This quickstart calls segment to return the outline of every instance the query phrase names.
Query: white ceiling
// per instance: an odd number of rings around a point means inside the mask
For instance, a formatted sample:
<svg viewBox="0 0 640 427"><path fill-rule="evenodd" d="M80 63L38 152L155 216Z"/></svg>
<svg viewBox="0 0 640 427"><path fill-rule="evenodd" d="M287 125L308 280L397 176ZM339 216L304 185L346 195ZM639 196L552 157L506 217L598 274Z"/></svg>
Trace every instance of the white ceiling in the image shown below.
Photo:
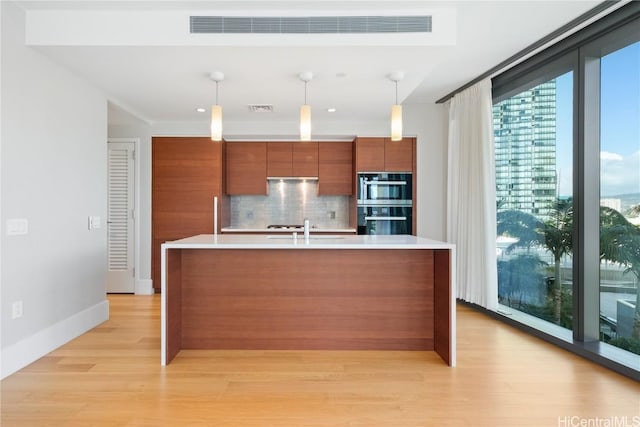
<svg viewBox="0 0 640 427"><path fill-rule="evenodd" d="M295 121L304 96L304 84L296 77L299 72L312 71L315 77L308 85L308 103L312 106L314 121L357 121L386 119L395 95L394 84L385 77L391 72L404 71L407 77L398 84L399 98L405 103L431 103L598 4L598 1L368 1L360 0L323 1L85 1L17 1L27 12L26 42L105 91L112 103L148 122L206 122L209 116L195 111L196 106L208 108L215 98L215 84L207 77L211 71L223 71L226 77L220 85L220 103L223 107L225 120L237 122L250 121ZM434 33L443 32L445 36L424 42L414 39L370 36L365 40L345 42L349 38L314 36L283 36L269 39L256 35L223 38L188 34L188 14L242 14L253 16L273 14L307 16L333 13L372 15L390 13L399 15L434 11ZM247 104L273 104L274 114L250 113ZM110 122L116 122L122 117L116 108L110 110ZM448 29L438 28L439 22L445 22ZM327 113L329 107L338 108L336 113ZM442 20L435 19L440 12L446 15ZM173 28L173 22L179 22L179 28Z"/></svg>

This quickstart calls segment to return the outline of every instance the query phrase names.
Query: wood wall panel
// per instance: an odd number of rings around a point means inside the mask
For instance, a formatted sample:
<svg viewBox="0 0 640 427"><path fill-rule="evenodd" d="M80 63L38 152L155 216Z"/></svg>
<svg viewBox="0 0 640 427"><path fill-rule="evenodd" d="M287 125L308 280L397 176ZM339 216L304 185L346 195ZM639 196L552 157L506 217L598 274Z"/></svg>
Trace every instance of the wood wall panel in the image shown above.
<svg viewBox="0 0 640 427"><path fill-rule="evenodd" d="M183 250L182 269L182 348L287 349L388 349L433 350L433 251L427 250Z"/></svg>
<svg viewBox="0 0 640 427"><path fill-rule="evenodd" d="M213 201L215 196L221 197L222 181L222 157L223 143L211 141L209 137L153 137L152 142L152 276L154 289L160 291L160 246L162 242L191 236L197 234L213 234Z"/></svg>

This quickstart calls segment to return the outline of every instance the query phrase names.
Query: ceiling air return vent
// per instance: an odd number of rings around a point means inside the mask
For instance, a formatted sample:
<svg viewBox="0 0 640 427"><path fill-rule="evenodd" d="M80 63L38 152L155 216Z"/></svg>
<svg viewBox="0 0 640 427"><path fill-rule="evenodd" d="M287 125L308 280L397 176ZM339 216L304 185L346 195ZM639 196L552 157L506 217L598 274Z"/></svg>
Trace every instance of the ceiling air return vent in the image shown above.
<svg viewBox="0 0 640 427"><path fill-rule="evenodd" d="M346 16L290 17L240 17L218 16L190 16L190 33L215 34L361 34L384 33L432 33L432 16L423 16Z"/></svg>
<svg viewBox="0 0 640 427"><path fill-rule="evenodd" d="M273 112L273 106L269 104L249 104L248 107L250 112L259 113L269 113Z"/></svg>

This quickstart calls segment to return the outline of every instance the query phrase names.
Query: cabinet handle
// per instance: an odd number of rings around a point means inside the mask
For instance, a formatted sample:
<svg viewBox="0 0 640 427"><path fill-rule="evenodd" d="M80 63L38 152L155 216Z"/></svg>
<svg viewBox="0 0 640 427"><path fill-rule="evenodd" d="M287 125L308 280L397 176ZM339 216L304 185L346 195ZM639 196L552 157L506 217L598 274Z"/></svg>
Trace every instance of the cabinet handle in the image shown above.
<svg viewBox="0 0 640 427"><path fill-rule="evenodd" d="M407 219L406 217L402 217L378 216L366 216L365 219L367 221L383 220L394 221L403 221Z"/></svg>

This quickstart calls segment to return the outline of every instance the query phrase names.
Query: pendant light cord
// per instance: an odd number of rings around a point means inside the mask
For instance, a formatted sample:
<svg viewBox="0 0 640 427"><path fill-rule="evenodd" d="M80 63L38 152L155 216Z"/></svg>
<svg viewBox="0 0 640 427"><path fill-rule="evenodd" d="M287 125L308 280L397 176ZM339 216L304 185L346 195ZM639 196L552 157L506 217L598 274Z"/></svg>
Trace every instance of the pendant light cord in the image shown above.
<svg viewBox="0 0 640 427"><path fill-rule="evenodd" d="M305 81L304 92L304 103L306 106L307 102L307 83L309 82Z"/></svg>
<svg viewBox="0 0 640 427"><path fill-rule="evenodd" d="M398 82L396 79L395 84L395 104L398 105Z"/></svg>
<svg viewBox="0 0 640 427"><path fill-rule="evenodd" d="M219 83L218 81L214 82L216 83L216 99L215 104L218 105L219 105L218 102L218 87Z"/></svg>

